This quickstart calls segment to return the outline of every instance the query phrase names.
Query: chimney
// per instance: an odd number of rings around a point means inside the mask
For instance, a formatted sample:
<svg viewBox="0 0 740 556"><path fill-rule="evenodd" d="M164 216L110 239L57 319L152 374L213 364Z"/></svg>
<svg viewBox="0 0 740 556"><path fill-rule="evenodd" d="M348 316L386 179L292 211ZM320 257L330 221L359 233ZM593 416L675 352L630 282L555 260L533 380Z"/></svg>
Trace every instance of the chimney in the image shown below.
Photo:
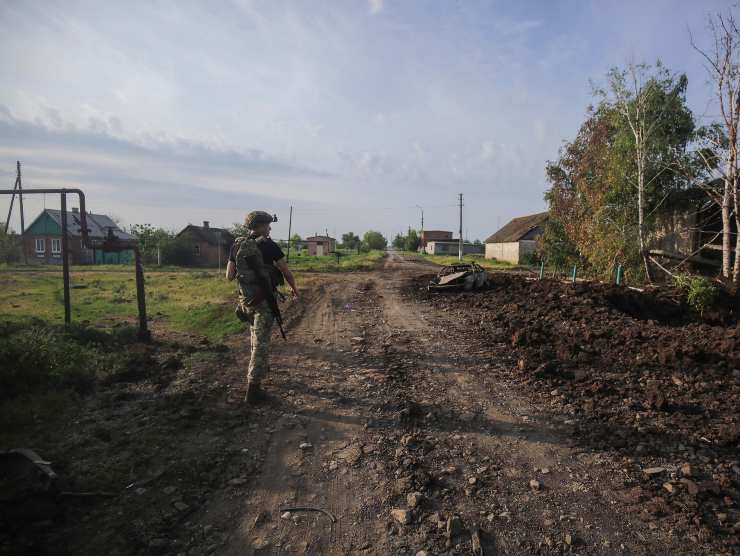
<svg viewBox="0 0 740 556"><path fill-rule="evenodd" d="M73 207L72 209L72 213L77 214L79 213L79 208L77 207Z"/></svg>
<svg viewBox="0 0 740 556"><path fill-rule="evenodd" d="M203 228L208 229L209 227L209 221L203 221Z"/></svg>

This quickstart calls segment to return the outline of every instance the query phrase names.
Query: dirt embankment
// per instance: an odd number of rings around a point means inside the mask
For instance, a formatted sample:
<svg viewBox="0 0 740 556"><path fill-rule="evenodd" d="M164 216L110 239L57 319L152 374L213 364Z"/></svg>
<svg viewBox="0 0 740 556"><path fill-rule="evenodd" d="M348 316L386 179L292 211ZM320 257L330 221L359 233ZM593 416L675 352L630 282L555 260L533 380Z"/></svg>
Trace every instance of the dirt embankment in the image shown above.
<svg viewBox="0 0 740 556"><path fill-rule="evenodd" d="M418 302L429 304L451 317L450 334L477 351L487 351L492 362L508 361L508 373L528 389L542 407L571 414L577 444L586 449L606 450L620 455L629 473L630 496L645 506L646 519L658 518L685 532L690 527L699 541L715 538L736 548L740 531L740 464L738 450L740 423L740 328L726 309L723 314L708 315L709 324L691 316L672 291L642 292L595 284L570 285L554 281L534 281L512 275L494 275L491 290L475 294L433 294L426 291L424 278L414 281L405 291Z"/></svg>

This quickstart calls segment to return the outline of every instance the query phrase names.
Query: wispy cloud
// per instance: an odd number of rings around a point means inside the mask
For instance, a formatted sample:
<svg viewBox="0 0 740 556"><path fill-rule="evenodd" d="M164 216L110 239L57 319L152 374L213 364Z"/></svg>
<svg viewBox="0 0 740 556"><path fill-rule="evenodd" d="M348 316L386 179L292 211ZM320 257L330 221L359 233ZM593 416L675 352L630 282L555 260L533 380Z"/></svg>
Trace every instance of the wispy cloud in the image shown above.
<svg viewBox="0 0 740 556"><path fill-rule="evenodd" d="M698 41L704 13L727 7L724 0L599 3L538 3L536 10L513 2L382 2L254 2L247 0L213 3L185 1L167 4L142 2L39 2L0 2L0 19L6 24L0 41L0 176L11 180L15 159L23 160L28 184L78 184L90 190L103 211L106 203L129 223L143 218L175 227L190 220L237 221L243 212L259 206L275 212L295 204L299 233L329 228L358 233L369 227L395 232L416 221L416 203L445 207L462 190L468 200L466 217L473 237L490 235L493 221L542 208L545 160L554 158L563 138L573 137L590 99L588 81L631 55L649 60L661 57L672 68L689 72L691 101L703 112L707 96L700 60L694 58L685 33L686 23L696 22ZM430 226L444 228L455 222L454 210L425 211Z"/></svg>

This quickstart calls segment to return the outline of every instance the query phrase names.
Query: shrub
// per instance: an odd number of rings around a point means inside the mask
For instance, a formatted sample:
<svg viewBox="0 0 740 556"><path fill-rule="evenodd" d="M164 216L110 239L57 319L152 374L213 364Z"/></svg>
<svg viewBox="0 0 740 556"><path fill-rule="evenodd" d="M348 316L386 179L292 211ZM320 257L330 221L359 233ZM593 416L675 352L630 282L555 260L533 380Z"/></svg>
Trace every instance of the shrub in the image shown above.
<svg viewBox="0 0 740 556"><path fill-rule="evenodd" d="M677 287L686 291L688 305L701 315L709 308L713 305L718 295L717 288L709 278L701 276L692 276L688 274L679 274L674 277L674 282Z"/></svg>
<svg viewBox="0 0 740 556"><path fill-rule="evenodd" d="M0 398L9 399L40 392L70 390L84 394L94 389L98 372L105 370L114 370L127 363L121 355L121 347L135 341L135 330L125 327L109 333L78 325L66 327L48 325L42 321L35 320L25 324L11 323L0 323Z"/></svg>

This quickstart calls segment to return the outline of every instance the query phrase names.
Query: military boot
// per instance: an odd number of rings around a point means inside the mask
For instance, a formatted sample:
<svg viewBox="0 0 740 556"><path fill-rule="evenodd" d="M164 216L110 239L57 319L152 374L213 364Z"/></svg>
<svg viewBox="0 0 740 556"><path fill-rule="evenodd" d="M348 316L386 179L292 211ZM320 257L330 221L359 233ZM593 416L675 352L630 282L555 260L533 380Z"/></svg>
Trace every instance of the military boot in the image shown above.
<svg viewBox="0 0 740 556"><path fill-rule="evenodd" d="M258 383L249 383L247 389L244 400L247 404L252 405L262 402L267 400L267 396Z"/></svg>

